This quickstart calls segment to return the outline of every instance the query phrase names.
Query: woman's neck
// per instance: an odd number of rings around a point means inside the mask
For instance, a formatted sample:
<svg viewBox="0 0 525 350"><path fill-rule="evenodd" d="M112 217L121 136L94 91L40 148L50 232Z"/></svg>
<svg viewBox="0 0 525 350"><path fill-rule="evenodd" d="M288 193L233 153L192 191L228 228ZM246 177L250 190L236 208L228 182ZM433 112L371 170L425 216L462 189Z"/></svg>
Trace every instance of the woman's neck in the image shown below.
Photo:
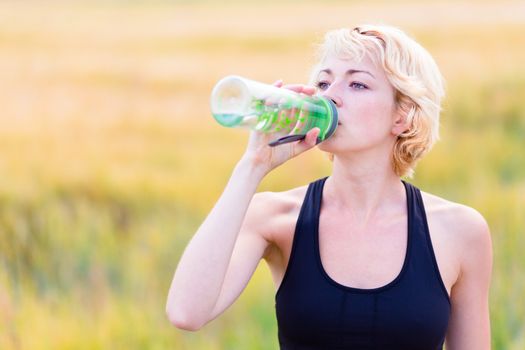
<svg viewBox="0 0 525 350"><path fill-rule="evenodd" d="M333 171L325 186L323 197L326 202L350 213L359 221L367 222L375 217L390 213L404 208L405 191L400 179L393 170L390 159L380 159L373 157L366 159L354 159L350 156L345 157L335 156L333 164Z"/></svg>

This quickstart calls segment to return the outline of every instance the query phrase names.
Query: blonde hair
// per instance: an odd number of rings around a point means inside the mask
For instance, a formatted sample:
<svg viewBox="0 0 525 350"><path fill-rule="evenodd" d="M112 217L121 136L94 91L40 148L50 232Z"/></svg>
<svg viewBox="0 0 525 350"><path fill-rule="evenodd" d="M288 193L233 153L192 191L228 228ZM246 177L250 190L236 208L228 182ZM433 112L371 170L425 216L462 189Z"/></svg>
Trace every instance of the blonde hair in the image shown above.
<svg viewBox="0 0 525 350"><path fill-rule="evenodd" d="M367 55L379 66L383 68L389 81L396 91L395 100L399 111L406 115L409 128L398 136L393 149L392 158L392 165L395 172L398 176L412 176L416 164L432 147L439 138L439 119L441 108L441 101L444 95L444 82L441 74L433 58L424 48L399 29L387 26L365 25L351 29L340 29L331 31L326 34L323 42L319 47L319 64L312 69L311 83L318 74L321 62L329 55L335 55L340 58L345 59L361 60Z"/></svg>

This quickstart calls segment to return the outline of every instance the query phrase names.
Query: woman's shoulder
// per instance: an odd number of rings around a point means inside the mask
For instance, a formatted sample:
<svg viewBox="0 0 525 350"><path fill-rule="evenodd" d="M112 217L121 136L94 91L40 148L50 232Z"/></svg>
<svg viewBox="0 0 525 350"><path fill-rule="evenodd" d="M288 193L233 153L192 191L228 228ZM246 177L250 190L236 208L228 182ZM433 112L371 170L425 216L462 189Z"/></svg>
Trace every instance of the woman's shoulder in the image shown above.
<svg viewBox="0 0 525 350"><path fill-rule="evenodd" d="M265 211L270 211L276 213L285 213L296 210L302 203L308 186L307 185L280 192L274 192L268 191L256 193L252 201L252 206L265 208Z"/></svg>
<svg viewBox="0 0 525 350"><path fill-rule="evenodd" d="M476 210L468 206L450 201L428 193L422 192L430 232L433 244L442 249L438 251L438 259L441 255L443 271L454 271L450 276L455 276L451 281L450 285L454 285L466 275L470 281L484 281L490 273L490 267L492 259L492 242L489 227L484 217Z"/></svg>
<svg viewBox="0 0 525 350"><path fill-rule="evenodd" d="M255 194L250 205L246 219L251 227L264 237L267 241L275 243L285 239L292 233L304 199L308 186L307 185L280 192L274 192L266 191Z"/></svg>
<svg viewBox="0 0 525 350"><path fill-rule="evenodd" d="M429 193L421 191L427 217L429 223L433 228L443 232L457 243L461 243L461 246L465 247L478 241L485 241L490 234L488 225L484 217L475 209L466 205L454 202Z"/></svg>

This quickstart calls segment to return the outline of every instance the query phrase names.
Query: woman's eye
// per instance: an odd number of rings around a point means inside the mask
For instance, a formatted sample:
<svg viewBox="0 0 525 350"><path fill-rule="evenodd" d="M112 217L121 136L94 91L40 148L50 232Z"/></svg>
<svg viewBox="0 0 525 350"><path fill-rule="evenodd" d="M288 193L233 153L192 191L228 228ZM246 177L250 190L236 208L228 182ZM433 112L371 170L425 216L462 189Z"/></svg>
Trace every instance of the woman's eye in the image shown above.
<svg viewBox="0 0 525 350"><path fill-rule="evenodd" d="M357 82L353 82L350 84L350 88L351 87L355 89L360 90L367 89L368 87L364 84Z"/></svg>
<svg viewBox="0 0 525 350"><path fill-rule="evenodd" d="M329 87L329 83L327 82L321 81L316 83L316 87L321 90L325 90Z"/></svg>

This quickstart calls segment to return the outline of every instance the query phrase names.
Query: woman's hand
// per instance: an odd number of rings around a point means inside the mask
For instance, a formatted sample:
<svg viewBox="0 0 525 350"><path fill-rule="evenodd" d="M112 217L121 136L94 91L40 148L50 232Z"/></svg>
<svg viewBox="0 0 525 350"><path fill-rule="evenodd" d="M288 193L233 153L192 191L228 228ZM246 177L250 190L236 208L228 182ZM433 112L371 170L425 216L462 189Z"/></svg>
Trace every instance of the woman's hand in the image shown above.
<svg viewBox="0 0 525 350"><path fill-rule="evenodd" d="M242 159L251 163L251 165L259 169L265 174L292 158L312 148L316 145L318 135L320 131L319 128L314 128L307 133L305 138L299 141L276 146L272 147L267 144L279 138L288 135L282 132L264 133L255 131L251 131L247 149ZM283 86L282 81L278 81L273 85L281 88L285 88L297 92L312 96L315 92L315 87L297 84L292 84ZM293 110L288 113L296 113ZM287 113L286 111L280 113Z"/></svg>

